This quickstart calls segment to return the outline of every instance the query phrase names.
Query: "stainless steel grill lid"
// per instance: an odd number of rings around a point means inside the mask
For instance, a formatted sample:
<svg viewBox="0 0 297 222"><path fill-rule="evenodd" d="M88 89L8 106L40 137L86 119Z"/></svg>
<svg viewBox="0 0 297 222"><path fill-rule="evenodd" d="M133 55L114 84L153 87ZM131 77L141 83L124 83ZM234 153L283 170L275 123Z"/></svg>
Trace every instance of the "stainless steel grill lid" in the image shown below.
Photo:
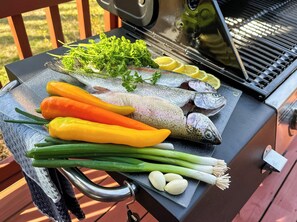
<svg viewBox="0 0 297 222"><path fill-rule="evenodd" d="M249 76L248 82L263 93L267 95L283 82L296 68L297 48L297 2L292 0L283 1L277 0L258 0L232 1L220 0L219 3L232 37Z"/></svg>
<svg viewBox="0 0 297 222"><path fill-rule="evenodd" d="M133 31L142 33L142 38L146 39L150 39L161 48L165 51L176 50L176 53L193 54L197 57L206 57L211 58L212 62L217 61L217 65L227 67L234 68L241 71L236 73L242 78L249 79L240 57L235 47L219 7L216 1L206 0L172 0L168 1L162 0L132 0L128 1L113 0L109 1L103 0L98 0L98 3L104 8L114 14L118 15L132 26Z"/></svg>
<svg viewBox="0 0 297 222"><path fill-rule="evenodd" d="M297 55L297 2L293 0L282 1L278 0L198 0L131 0L127 1L115 0L97 0L100 5L107 10L121 17L124 22L124 27L128 29L139 38L143 38L161 52L178 57L185 58L209 68L218 73L226 80L230 80L260 99L265 99L296 69L297 63L296 59Z"/></svg>

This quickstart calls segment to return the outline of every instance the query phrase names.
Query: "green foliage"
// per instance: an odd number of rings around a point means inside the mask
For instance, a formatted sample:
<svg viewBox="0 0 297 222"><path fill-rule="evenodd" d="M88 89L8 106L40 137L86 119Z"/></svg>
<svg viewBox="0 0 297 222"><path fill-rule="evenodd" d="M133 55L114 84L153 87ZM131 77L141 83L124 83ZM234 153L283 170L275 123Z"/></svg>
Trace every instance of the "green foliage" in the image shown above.
<svg viewBox="0 0 297 222"><path fill-rule="evenodd" d="M40 53L50 50L52 47L50 40L49 33L44 10L40 9L22 14L30 44L32 51L34 55ZM1 48L0 57L0 80L3 85L9 81L5 70L4 65L6 65L19 60L19 59L16 47L14 43L8 22L6 18L0 20L0 50ZM59 5L59 9L62 22L62 26L65 40L66 43L73 42L79 39L79 32L77 14L76 1L73 1L65 3ZM92 34L95 35L103 32L104 23L103 16L103 10L98 4L95 0L89 0L92 30Z"/></svg>
<svg viewBox="0 0 297 222"><path fill-rule="evenodd" d="M143 67L150 66L148 67L158 68L158 65L152 60L152 56L147 47L145 41L141 40L137 40L133 43L128 39L123 36L119 38L115 36L107 37L105 33L100 33L100 41L91 40L87 43L80 43L77 45L65 45L65 47L69 48L69 51L61 57L61 61L65 70L69 72L79 73L87 75L97 75L101 77L116 77L121 78L123 82L122 84L128 92L134 91L137 87L137 83L140 83L144 81L140 75L136 72L133 72L128 69L129 66ZM150 80L152 83L156 83L157 79L160 77L160 73L156 72Z"/></svg>

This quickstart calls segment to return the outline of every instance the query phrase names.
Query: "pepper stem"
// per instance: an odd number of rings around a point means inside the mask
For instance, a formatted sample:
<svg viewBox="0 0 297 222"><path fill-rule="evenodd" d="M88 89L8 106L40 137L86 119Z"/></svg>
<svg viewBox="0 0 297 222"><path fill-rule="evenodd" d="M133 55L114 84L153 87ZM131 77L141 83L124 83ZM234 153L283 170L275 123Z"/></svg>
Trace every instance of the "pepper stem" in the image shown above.
<svg viewBox="0 0 297 222"><path fill-rule="evenodd" d="M38 113L41 113L41 108L37 108L34 110Z"/></svg>

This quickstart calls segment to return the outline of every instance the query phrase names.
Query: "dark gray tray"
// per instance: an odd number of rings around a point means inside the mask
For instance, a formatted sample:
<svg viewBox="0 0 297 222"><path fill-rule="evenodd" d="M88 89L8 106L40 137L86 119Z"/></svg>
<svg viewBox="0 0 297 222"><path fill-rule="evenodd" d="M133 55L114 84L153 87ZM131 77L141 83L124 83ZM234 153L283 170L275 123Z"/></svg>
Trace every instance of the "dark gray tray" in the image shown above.
<svg viewBox="0 0 297 222"><path fill-rule="evenodd" d="M47 97L46 86L47 82L51 80L61 80L69 82L73 84L82 86L79 82L70 76L58 73L49 69L45 69L16 88L13 92L17 101L28 111L33 113L35 108L39 107L39 105L43 98ZM212 117L211 118L221 134L222 134L235 107L241 95L241 91L225 85L222 85L218 91L227 99L227 103L223 110L218 114ZM135 182L152 190L186 208L190 202L193 195L198 186L199 181L189 179L189 186L183 194L178 196L173 196L164 192L160 192L153 188L147 178L148 174L132 174L123 174ZM195 143L193 142L174 139L169 139L166 141L173 143L176 150L203 156L212 156L212 155L216 146Z"/></svg>

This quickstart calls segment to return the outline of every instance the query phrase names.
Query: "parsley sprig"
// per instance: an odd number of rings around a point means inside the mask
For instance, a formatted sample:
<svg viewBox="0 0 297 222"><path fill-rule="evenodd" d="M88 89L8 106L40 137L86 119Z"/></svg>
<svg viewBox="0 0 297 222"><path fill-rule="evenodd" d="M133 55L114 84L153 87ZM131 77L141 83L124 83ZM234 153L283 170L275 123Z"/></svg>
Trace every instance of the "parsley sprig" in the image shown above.
<svg viewBox="0 0 297 222"><path fill-rule="evenodd" d="M67 53L59 57L65 70L81 73L88 75L100 75L100 77L114 77L121 78L123 87L125 87L128 92L134 91L139 83L143 82L144 80L137 72L133 72L128 69L128 66L144 67L148 66L154 68L158 68L158 65L152 60L152 56L147 47L145 41L141 40L137 40L133 43L124 37L118 38L114 36L108 37L103 32L100 36L100 41L90 40L86 43L80 43L76 45L63 45L69 49ZM152 84L155 84L160 77L160 73L156 72L150 80Z"/></svg>

